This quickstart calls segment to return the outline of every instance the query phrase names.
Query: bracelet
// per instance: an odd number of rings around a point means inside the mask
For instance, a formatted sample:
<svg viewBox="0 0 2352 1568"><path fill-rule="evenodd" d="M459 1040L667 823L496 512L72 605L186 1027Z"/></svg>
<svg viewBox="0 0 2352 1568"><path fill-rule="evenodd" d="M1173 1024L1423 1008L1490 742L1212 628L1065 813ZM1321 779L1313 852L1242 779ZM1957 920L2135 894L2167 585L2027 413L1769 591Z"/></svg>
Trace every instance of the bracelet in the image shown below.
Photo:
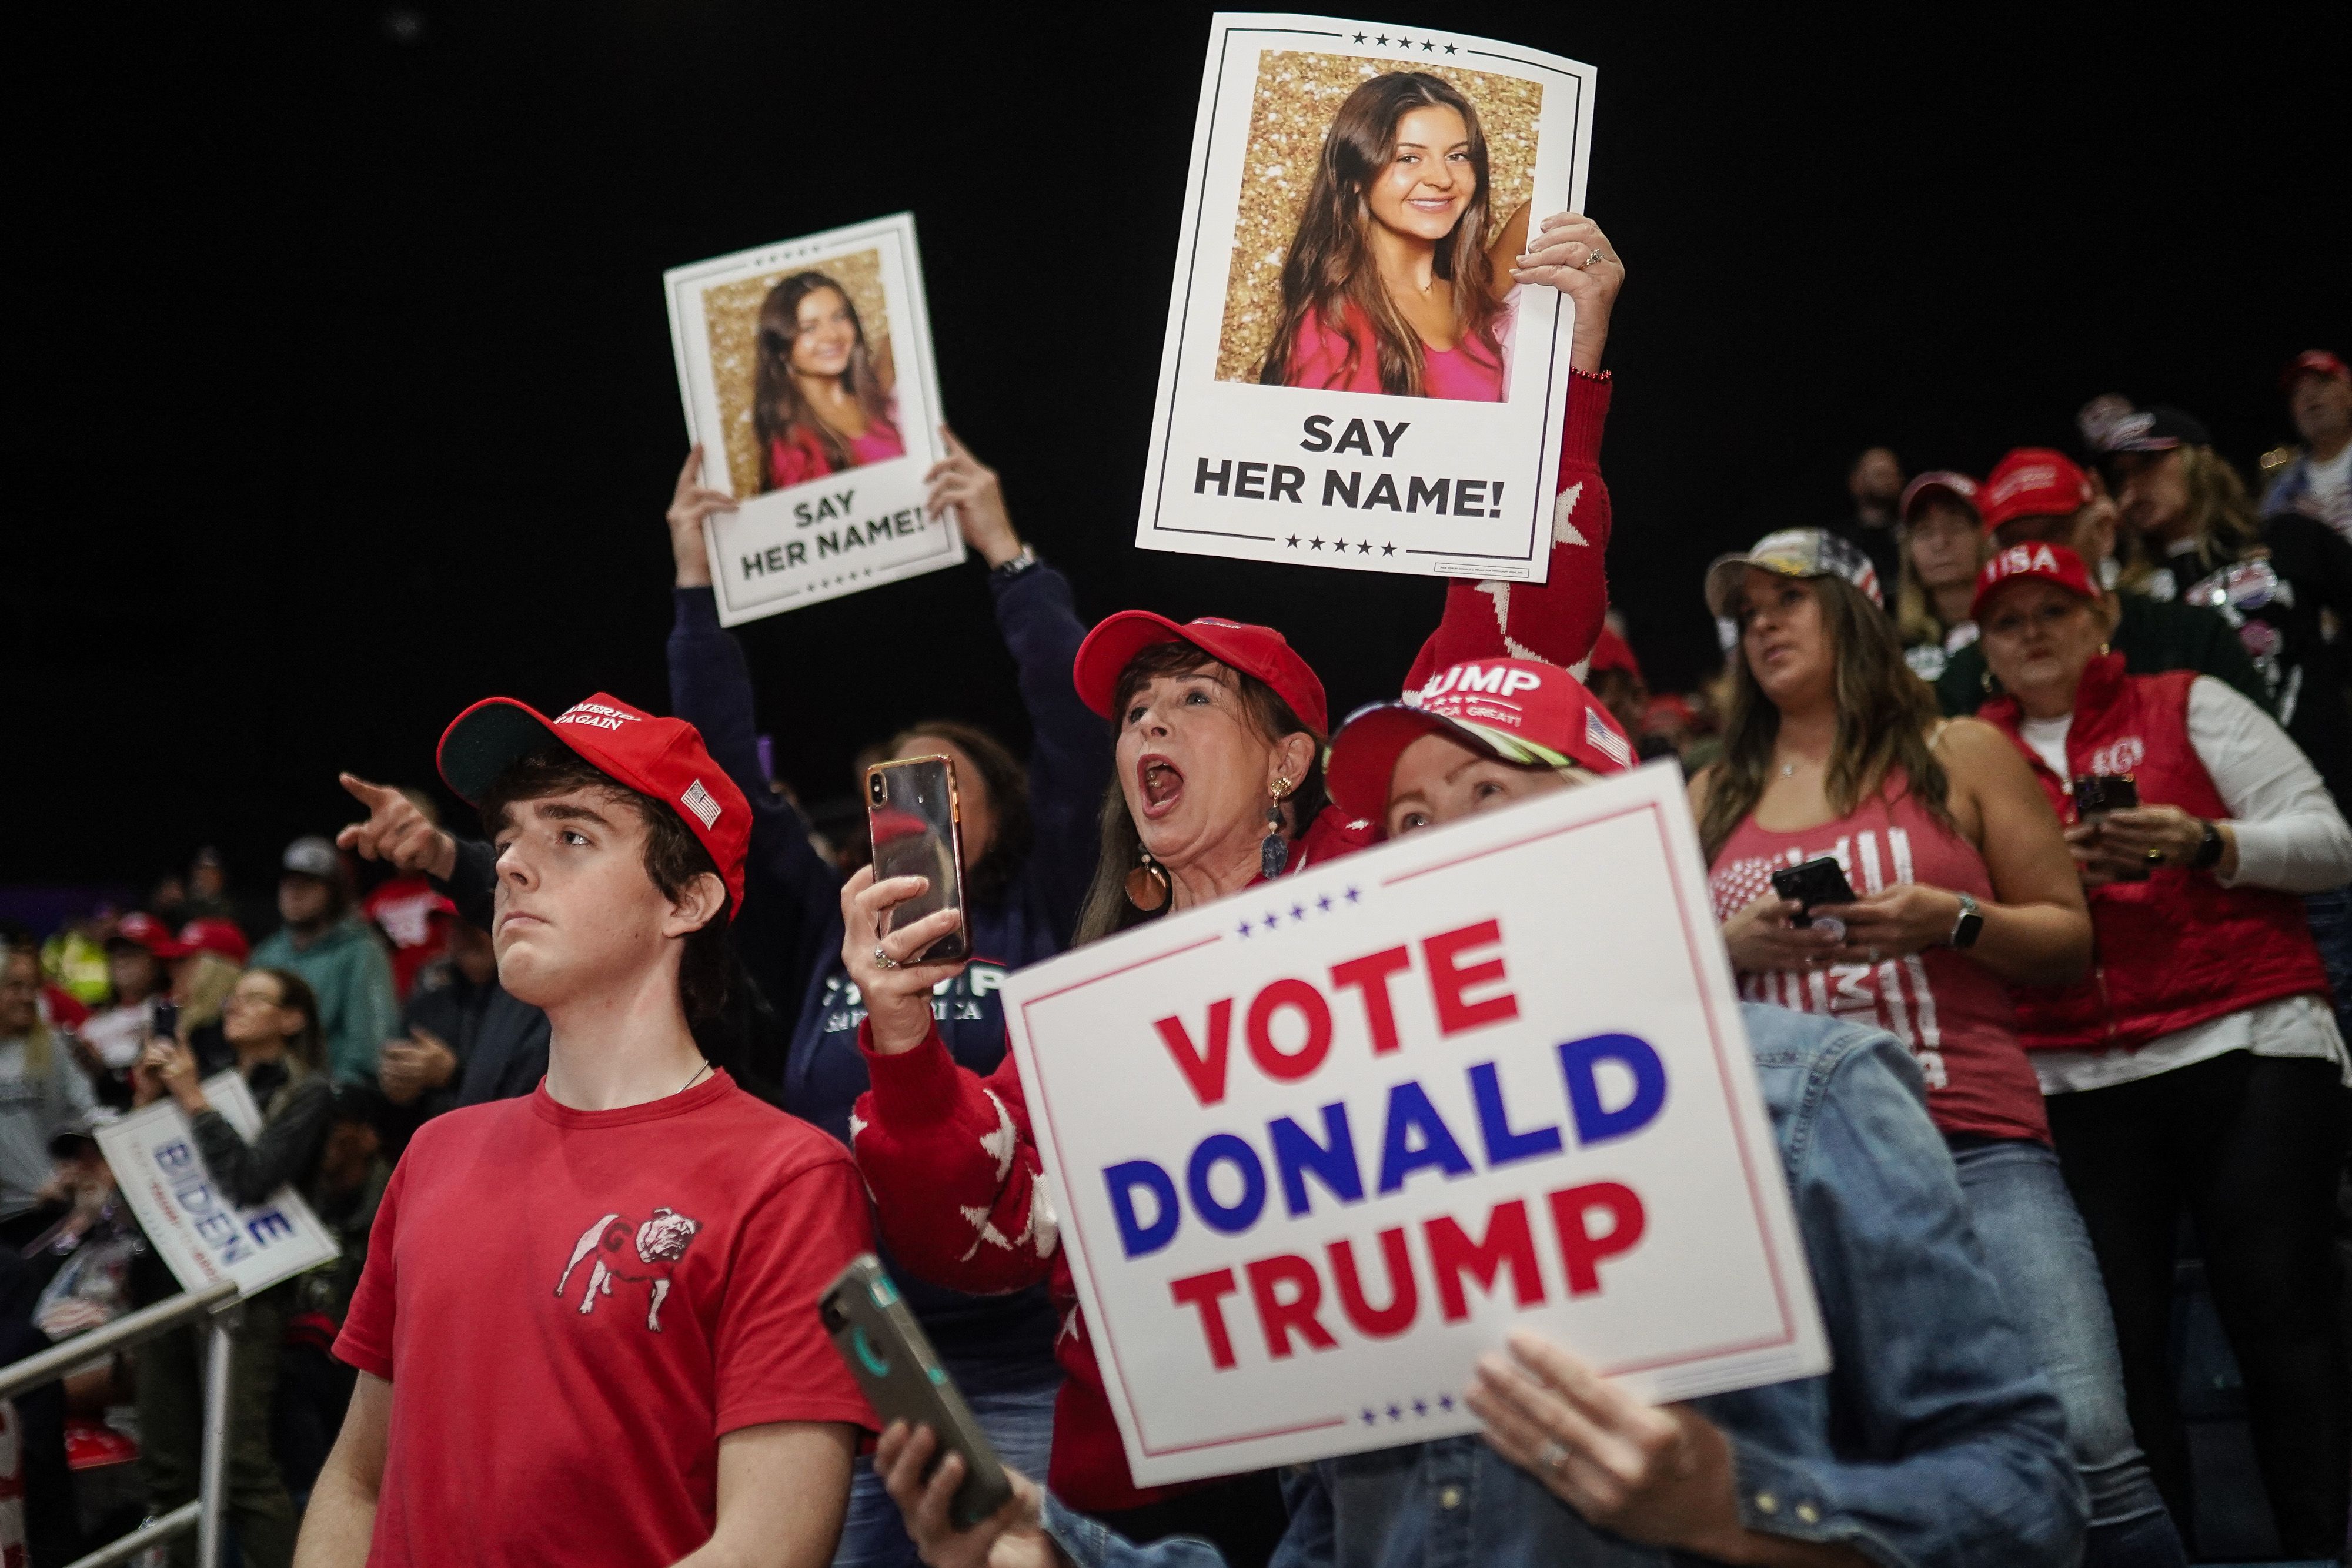
<svg viewBox="0 0 2352 1568"><path fill-rule="evenodd" d="M1031 545L1024 543L1018 554L992 569L992 575L1000 580L1010 581L1017 579L1042 564L1041 559Z"/></svg>

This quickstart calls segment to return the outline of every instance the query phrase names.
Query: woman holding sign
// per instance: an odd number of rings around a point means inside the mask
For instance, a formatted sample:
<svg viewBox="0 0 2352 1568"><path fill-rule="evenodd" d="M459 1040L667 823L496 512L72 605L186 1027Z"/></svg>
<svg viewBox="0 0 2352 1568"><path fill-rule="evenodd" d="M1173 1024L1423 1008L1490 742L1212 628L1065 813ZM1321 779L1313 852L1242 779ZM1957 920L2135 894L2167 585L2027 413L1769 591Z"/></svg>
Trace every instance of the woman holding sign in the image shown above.
<svg viewBox="0 0 2352 1568"><path fill-rule="evenodd" d="M761 457L762 492L785 488L843 470L900 456L906 449L895 422L895 368L887 337L877 350L869 346L858 314L845 287L824 273L805 270L785 277L772 288L759 310L753 422Z"/></svg>
<svg viewBox="0 0 2352 1568"><path fill-rule="evenodd" d="M2072 983L2090 959L2090 920L2056 817L2016 751L1987 724L1938 718L1931 691L1908 670L1869 559L1854 546L1818 529L1790 529L1711 565L1706 581L1708 607L1740 628L1724 760L1692 779L1691 792L1726 943L1748 999L1874 1023L1906 1041L1927 1078L1930 1113L1949 1145L1994 1277L2066 1407L2070 1437L2094 1509L2086 1563L2180 1563L2181 1545L2126 1416L2115 1336L2088 1240L2057 1166L2039 1086L2020 1042L2009 987Z"/></svg>
<svg viewBox="0 0 2352 1568"><path fill-rule="evenodd" d="M1476 109L1455 87L1436 75L1407 71L1378 75L1353 90L1334 117L1281 276L1281 310L1259 380L1266 384L1486 402L1502 402L1511 313L1506 302L1524 276L1529 211L1525 203L1498 225L1491 206L1488 153Z"/></svg>
<svg viewBox="0 0 2352 1568"><path fill-rule="evenodd" d="M1264 1563L1284 1524L1270 1477L1139 1490L1130 1474L1043 1184L1018 1068L1011 1057L985 1080L957 1064L933 1020L932 988L953 981L961 967L914 961L953 921L933 917L881 935L886 912L920 890L919 878L877 883L867 870L843 889L843 959L868 1009L861 1033L873 1086L854 1113L853 1142L891 1249L918 1274L962 1290L1001 1292L1048 1279L1066 1325L1055 1346L1065 1372L1049 1473L1058 1493L1139 1539L1192 1531L1219 1542L1234 1564ZM1328 723L1322 683L1278 631L1208 617L1185 623L1130 611L1099 623L1078 651L1074 672L1079 696L1116 726L1114 782L1101 810L1103 852L1077 929L1080 943L1218 898L1363 845L1372 830L1326 802L1319 756ZM1610 388L1600 369L1610 310L1624 274L1590 219L1565 214L1548 224L1521 276L1574 297L1576 329L1551 569L1545 585L1457 583L1411 678L1415 685L1451 663L1526 650L1565 667L1586 655L1602 622L1609 510L1597 458Z"/></svg>

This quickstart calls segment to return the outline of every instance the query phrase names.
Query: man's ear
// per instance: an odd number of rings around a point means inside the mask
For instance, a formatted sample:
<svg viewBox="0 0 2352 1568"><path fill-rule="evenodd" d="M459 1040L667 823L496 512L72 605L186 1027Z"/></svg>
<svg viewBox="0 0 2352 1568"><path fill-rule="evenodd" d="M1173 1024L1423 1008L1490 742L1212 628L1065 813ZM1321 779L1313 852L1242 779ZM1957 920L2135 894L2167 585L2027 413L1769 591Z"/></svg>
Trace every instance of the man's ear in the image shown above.
<svg viewBox="0 0 2352 1568"><path fill-rule="evenodd" d="M664 936L686 936L699 930L709 925L721 910L726 901L726 889L715 873L703 873L692 879L671 902L672 915L664 924Z"/></svg>

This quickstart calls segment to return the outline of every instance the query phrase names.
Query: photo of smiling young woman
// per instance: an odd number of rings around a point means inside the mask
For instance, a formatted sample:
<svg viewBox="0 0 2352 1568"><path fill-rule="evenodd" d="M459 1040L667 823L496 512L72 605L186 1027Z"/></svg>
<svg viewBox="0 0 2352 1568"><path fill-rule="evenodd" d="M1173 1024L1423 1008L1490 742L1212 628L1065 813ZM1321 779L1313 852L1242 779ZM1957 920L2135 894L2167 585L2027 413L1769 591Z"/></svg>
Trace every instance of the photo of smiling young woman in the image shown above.
<svg viewBox="0 0 2352 1568"><path fill-rule="evenodd" d="M1488 147L1476 108L1454 85L1433 74L1406 70L1371 77L1348 96L1333 118L1281 273L1279 314L1258 380L1266 384L1486 402L1504 399L1513 259L1527 246L1529 214L1525 201L1497 224L1493 208Z"/></svg>
<svg viewBox="0 0 2352 1568"><path fill-rule="evenodd" d="M793 273L771 287L759 311L752 420L759 447L761 493L781 489L903 455L906 449L896 420L895 373L888 337L871 346L848 290L824 272L808 270Z"/></svg>

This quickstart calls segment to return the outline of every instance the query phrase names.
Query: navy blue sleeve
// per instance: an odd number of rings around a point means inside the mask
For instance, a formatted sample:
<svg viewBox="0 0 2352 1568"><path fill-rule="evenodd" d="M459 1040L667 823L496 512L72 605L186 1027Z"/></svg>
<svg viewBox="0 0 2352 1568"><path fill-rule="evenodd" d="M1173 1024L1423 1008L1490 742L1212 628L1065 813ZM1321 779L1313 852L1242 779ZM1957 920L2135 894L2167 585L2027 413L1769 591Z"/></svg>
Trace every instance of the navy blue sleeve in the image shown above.
<svg viewBox="0 0 2352 1568"><path fill-rule="evenodd" d="M753 688L740 644L719 624L711 588L676 589L676 620L667 645L673 714L697 727L710 754L744 793L753 813L742 911L737 913L739 948L744 967L780 1014L795 1017L811 983L840 944L839 873L813 846L808 821L789 800L771 789L758 758Z"/></svg>
<svg viewBox="0 0 2352 1568"><path fill-rule="evenodd" d="M1087 707L1075 690L1072 666L1087 628L1077 619L1068 580L1051 567L1041 565L1008 580L991 573L1000 630L1017 665L1020 691L1034 730L1028 779L1035 841L1021 877L1044 902L1060 942L1066 946L1093 873L1099 845L1098 814L1113 766L1108 723Z"/></svg>
<svg viewBox="0 0 2352 1568"><path fill-rule="evenodd" d="M485 932L493 929L496 879L494 852L486 841L452 835L457 855L448 878L429 878L436 889L452 900L461 919Z"/></svg>

